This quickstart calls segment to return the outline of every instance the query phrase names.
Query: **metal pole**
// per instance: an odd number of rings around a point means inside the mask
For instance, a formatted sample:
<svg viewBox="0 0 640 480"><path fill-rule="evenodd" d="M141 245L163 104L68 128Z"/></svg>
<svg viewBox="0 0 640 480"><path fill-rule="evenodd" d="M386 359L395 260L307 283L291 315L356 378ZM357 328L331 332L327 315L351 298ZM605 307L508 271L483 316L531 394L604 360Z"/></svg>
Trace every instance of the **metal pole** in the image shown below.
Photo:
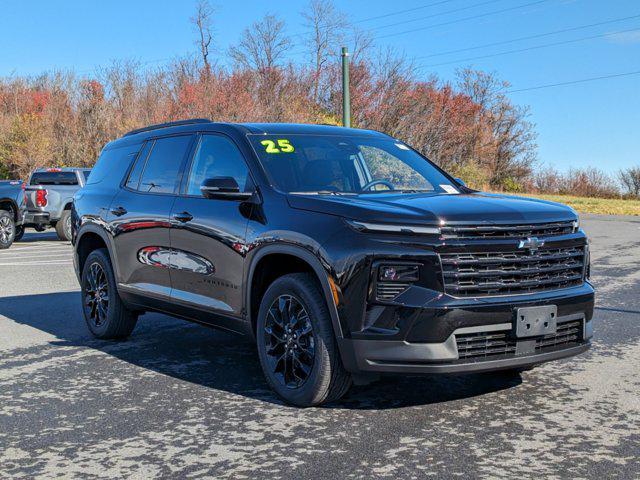
<svg viewBox="0 0 640 480"><path fill-rule="evenodd" d="M349 61L348 56L349 56L347 47L342 47L342 78L343 100L343 127L351 127L350 102L349 79Z"/></svg>

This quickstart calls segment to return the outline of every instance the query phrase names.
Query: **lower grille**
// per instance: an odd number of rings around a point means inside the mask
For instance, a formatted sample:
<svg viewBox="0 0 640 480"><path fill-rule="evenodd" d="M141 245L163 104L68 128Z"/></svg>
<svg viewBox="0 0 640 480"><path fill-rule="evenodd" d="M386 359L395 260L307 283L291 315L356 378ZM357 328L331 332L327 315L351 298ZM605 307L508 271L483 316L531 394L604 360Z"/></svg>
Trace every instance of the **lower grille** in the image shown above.
<svg viewBox="0 0 640 480"><path fill-rule="evenodd" d="M583 284L585 251L583 247L564 247L566 248L541 249L535 252L525 251L440 254L443 273L443 279L446 293L459 297L519 294L559 289Z"/></svg>
<svg viewBox="0 0 640 480"><path fill-rule="evenodd" d="M516 348L516 342L508 337L511 332L482 332L476 333L456 335L456 340L458 351L459 359L468 358L489 357L501 355L515 354Z"/></svg>
<svg viewBox="0 0 640 480"><path fill-rule="evenodd" d="M581 319L560 324L558 324L556 333L542 337L536 340L536 350L574 343L581 341L583 336L583 323Z"/></svg>
<svg viewBox="0 0 640 480"><path fill-rule="evenodd" d="M467 359L490 360L500 356L515 356L518 339L512 338L511 331L483 332L455 335L459 359ZM566 322L558 323L556 333L542 337L522 339L522 341L535 340L535 351L541 353L545 350L561 346L570 347L583 342L583 320L572 320Z"/></svg>

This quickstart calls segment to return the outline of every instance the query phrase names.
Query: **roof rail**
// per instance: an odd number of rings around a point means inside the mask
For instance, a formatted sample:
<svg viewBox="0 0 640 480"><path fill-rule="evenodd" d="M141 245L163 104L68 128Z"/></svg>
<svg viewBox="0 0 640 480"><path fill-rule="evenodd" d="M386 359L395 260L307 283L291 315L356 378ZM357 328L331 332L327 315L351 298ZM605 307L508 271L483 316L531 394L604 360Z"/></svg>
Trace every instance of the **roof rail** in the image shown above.
<svg viewBox="0 0 640 480"><path fill-rule="evenodd" d="M133 135L144 132L158 129L185 125L198 124L211 123L211 120L203 118L196 118L192 119L188 119L152 125L145 127L129 131L123 136L128 136Z"/></svg>

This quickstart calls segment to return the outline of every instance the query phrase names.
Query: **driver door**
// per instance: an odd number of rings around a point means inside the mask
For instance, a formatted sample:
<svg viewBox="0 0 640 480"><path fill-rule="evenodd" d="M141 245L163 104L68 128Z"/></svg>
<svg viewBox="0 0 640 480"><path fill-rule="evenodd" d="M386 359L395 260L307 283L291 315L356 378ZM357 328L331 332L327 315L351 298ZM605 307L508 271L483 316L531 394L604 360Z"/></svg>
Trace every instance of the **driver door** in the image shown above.
<svg viewBox="0 0 640 480"><path fill-rule="evenodd" d="M193 316L204 321L211 321L224 327L234 328L228 317L242 318L243 292L243 274L246 248L245 241L250 209L239 200L205 198L199 189L203 181L215 177L233 177L243 191L251 191L253 186L243 155L231 139L221 134L201 134L192 160L186 171L180 194L173 205L171 217L172 274L172 301L194 309ZM213 319L206 314L214 314Z"/></svg>

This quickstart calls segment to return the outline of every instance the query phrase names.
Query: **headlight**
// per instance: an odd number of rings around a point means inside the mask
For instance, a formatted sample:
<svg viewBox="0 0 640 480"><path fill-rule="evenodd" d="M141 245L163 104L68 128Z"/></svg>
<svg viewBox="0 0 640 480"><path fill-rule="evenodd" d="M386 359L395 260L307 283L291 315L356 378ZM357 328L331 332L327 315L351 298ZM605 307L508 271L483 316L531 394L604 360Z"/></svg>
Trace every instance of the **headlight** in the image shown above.
<svg viewBox="0 0 640 480"><path fill-rule="evenodd" d="M416 264L397 262L390 262L382 261L374 264L372 292L372 296L376 301L387 302L394 301L396 297L403 293L412 285L420 280L420 265Z"/></svg>
<svg viewBox="0 0 640 480"><path fill-rule="evenodd" d="M385 282L414 282L419 280L419 269L417 265L402 265L384 264L378 267L378 280Z"/></svg>

